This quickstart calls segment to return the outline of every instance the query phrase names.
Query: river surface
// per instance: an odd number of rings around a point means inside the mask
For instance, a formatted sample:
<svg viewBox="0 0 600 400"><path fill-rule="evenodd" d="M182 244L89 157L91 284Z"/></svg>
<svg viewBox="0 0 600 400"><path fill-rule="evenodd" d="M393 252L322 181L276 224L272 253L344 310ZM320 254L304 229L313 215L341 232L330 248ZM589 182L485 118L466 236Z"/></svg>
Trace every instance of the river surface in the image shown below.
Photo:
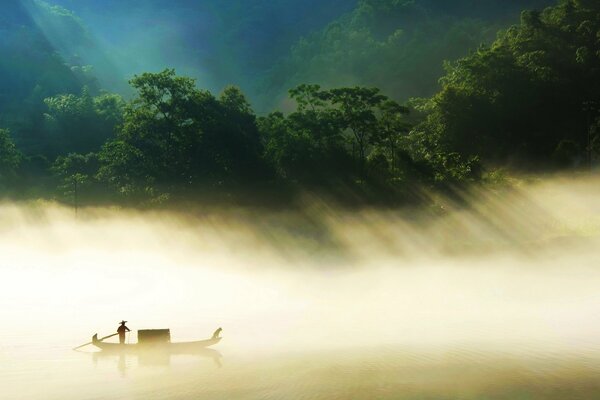
<svg viewBox="0 0 600 400"><path fill-rule="evenodd" d="M313 199L302 212L227 210L205 210L192 213L146 212L106 209L74 210L48 203L4 204L0 206L0 393L1 399L421 399L600 399L600 181L595 178L561 179L535 182L511 192L473 191L465 195L469 208L441 204L437 210L419 211L337 210ZM122 318L132 330L126 341L135 344L137 329L171 328L172 342L207 339L217 327L223 327L223 340L210 351L184 355L102 354L89 345L76 352L71 348L89 341L95 332L102 336L113 334Z"/></svg>

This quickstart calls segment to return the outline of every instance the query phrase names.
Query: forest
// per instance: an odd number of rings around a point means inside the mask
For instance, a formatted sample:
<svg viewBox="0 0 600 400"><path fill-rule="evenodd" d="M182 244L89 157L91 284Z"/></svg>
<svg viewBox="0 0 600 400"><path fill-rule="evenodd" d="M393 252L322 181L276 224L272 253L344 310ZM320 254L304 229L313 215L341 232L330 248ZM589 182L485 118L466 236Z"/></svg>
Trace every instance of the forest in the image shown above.
<svg viewBox="0 0 600 400"><path fill-rule="evenodd" d="M134 74L125 90L116 82L117 69L106 54L90 53L99 43L73 11L38 0L9 0L0 18L0 188L5 197L24 199L51 198L78 206L105 203L153 206L185 202L221 201L290 203L301 192L317 193L347 204L401 204L419 200L423 190L447 191L468 184L485 184L503 171L555 171L593 168L600 157L600 3L592 0L530 1L455 1L451 8L445 1L361 0L324 28L301 33L297 42L281 39L278 50L283 56L265 55L269 66L250 65L246 76L221 90L204 89L201 78L180 73L176 65ZM262 111L253 110L254 101Z"/></svg>

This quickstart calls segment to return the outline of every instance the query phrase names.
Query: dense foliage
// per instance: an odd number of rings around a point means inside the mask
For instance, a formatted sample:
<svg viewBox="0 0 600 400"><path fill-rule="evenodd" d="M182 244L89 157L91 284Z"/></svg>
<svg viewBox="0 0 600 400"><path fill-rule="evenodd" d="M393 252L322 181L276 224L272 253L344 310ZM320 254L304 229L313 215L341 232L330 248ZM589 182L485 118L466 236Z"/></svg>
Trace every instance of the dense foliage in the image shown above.
<svg viewBox="0 0 600 400"><path fill-rule="evenodd" d="M471 55L446 65L447 73L441 80L443 89L430 100L430 114L425 123L420 126L421 136L448 150L467 156L478 155L489 161L502 163L513 160L520 164L540 166L582 164L592 156L593 149L591 145L599 140L594 129L600 106L600 3L593 1L566 1L543 12L523 11L521 24L504 31L491 46L483 46Z"/></svg>
<svg viewBox="0 0 600 400"><path fill-rule="evenodd" d="M197 89L192 79L177 76L172 69L158 73L146 73L136 77L130 82L139 95L124 108L116 137L107 141L99 152L82 155L74 153L57 159L52 169L59 182L60 193L68 198L75 196L75 187L94 193L109 192L124 200L153 202L201 196L207 193L257 190L257 186L286 187L281 185L285 182L303 187L327 187L327 192L334 193L339 185L361 187L367 184L390 187L405 169L398 143L409 131L402 117L409 110L381 94L379 90L359 87L322 91L318 86L302 85L290 91L298 106L298 110L286 116L279 112L257 119L243 94L236 87L227 87L217 99L209 92Z"/></svg>
<svg viewBox="0 0 600 400"><path fill-rule="evenodd" d="M98 178L107 182L120 193L127 196L164 196L174 192L179 193L193 192L202 187L240 185L251 181L264 174L261 143L254 116L243 94L237 88L229 87L217 99L208 92L197 89L193 80L189 78L177 77L172 69L155 74L147 73L133 79L131 83L138 90L139 96L129 104L124 113L124 121L116 138L108 142L99 153L100 167Z"/></svg>
<svg viewBox="0 0 600 400"><path fill-rule="evenodd" d="M120 96L101 91L89 70L65 62L44 37L18 2L13 3L12 32L20 31L30 39L28 49L15 45L14 37L6 36L1 49L7 57L0 62L7 75L0 75L0 189L27 197L52 195L73 203L108 201L155 204L170 201L202 199L209 197L243 199L254 192L284 198L300 190L318 191L345 201L400 201L417 192L414 187L447 188L479 180L486 166L503 165L563 168L592 163L600 154L600 4L590 0L566 0L542 12L524 11L520 24L500 32L495 42L446 65L439 92L429 98L414 98L403 104L384 94L396 90L382 82L382 89L361 85L330 87L302 83L289 90L289 110L257 116L240 88L229 86L218 96L198 88L195 79L177 75L173 69L136 75L130 82L133 98L127 101ZM405 15L392 7L387 0L359 2L369 17L376 19L383 38L388 37L395 23L436 2L393 2L394 7L402 5ZM41 63L21 72L11 62L21 63L24 56ZM373 68L388 68L390 63L374 63ZM73 18L59 9L50 9L66 18ZM397 86L410 79L397 79Z"/></svg>
<svg viewBox="0 0 600 400"><path fill-rule="evenodd" d="M19 147L27 154L41 154L53 158L57 153L49 148L63 145L45 129L45 114L48 109L46 104L49 97L65 94L80 94L85 86L93 94L97 94L99 89L95 79L90 73L90 69L74 64L67 64L41 28L40 19L50 24L58 18L69 20L74 18L67 13L66 17L61 9L48 7L45 3L31 0L10 0L2 6L0 17L0 92L0 126L10 128Z"/></svg>
<svg viewBox="0 0 600 400"><path fill-rule="evenodd" d="M333 21L322 30L314 32L300 40L292 49L290 54L274 66L273 70L266 76L262 89L267 95L265 101L275 98L289 88L307 81L329 87L352 86L356 85L380 87L387 94L403 100L416 96L430 96L438 90L437 81L443 73L442 61L455 59L476 48L482 43L488 43L492 41L497 30L516 18L521 9L531 7L543 7L551 4L554 0L525 0L517 1L495 0L360 0L352 11Z"/></svg>
<svg viewBox="0 0 600 400"><path fill-rule="evenodd" d="M74 53L86 64L91 64L104 89L124 91L115 81L117 77L124 82L132 76L147 71L159 71L167 67L175 68L180 73L197 79L201 86L216 93L228 83L242 87L261 116L269 112L287 97L287 89L306 82L315 83L327 88L349 86L380 87L385 94L404 100L414 96L430 96L438 89L437 80L443 72L442 61L462 56L483 42L491 43L497 30L517 21L520 10L527 8L543 8L555 0L302 0L129 0L46 0L73 10L80 16L88 31L81 33L81 26L63 10L58 18L38 18L48 36L70 63L75 62ZM77 38L75 45L65 38Z"/></svg>

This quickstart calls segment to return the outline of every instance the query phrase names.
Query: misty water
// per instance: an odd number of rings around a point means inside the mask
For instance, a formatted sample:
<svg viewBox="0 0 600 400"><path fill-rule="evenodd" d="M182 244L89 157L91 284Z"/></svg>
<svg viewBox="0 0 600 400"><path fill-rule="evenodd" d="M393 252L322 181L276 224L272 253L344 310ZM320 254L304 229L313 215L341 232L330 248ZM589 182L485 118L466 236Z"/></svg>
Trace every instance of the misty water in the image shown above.
<svg viewBox="0 0 600 400"><path fill-rule="evenodd" d="M399 210L343 210L309 197L304 208L295 211L210 208L178 212L111 209L74 209L44 202L21 204L5 202L0 207L0 388L4 399L365 399L590 399L600 397L600 235L600 178L579 177L536 180L510 190L474 189L462 194L462 206L439 198L431 208ZM113 334L122 318L132 330L127 342L134 343L136 329L171 328L172 342L207 339L218 326L223 327L223 340L210 352L157 358L97 353L91 345L76 353L72 348L88 341L95 332L102 336Z"/></svg>

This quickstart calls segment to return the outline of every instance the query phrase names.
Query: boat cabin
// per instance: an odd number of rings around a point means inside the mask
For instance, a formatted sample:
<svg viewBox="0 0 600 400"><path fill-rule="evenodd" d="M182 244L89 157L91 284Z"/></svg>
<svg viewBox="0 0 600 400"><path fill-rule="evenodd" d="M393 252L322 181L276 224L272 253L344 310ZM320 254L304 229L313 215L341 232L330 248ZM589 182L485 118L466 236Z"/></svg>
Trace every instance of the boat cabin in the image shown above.
<svg viewBox="0 0 600 400"><path fill-rule="evenodd" d="M157 344L170 343L171 338L170 335L170 329L152 329L150 330L138 330L137 339L138 337L138 343L143 344Z"/></svg>

